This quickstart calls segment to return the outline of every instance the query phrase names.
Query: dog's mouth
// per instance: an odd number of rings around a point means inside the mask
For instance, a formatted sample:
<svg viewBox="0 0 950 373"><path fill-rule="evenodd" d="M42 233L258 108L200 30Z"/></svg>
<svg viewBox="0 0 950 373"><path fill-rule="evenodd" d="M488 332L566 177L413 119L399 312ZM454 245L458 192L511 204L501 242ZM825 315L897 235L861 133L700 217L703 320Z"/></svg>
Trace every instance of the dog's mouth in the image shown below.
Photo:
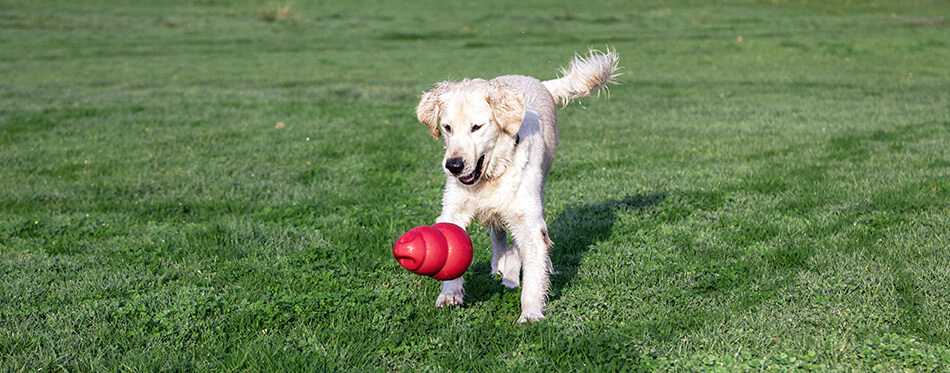
<svg viewBox="0 0 950 373"><path fill-rule="evenodd" d="M460 182L466 185L471 185L477 182L480 178L482 174L482 169L485 155L482 155L478 160L475 168L473 172L469 175L458 178Z"/></svg>

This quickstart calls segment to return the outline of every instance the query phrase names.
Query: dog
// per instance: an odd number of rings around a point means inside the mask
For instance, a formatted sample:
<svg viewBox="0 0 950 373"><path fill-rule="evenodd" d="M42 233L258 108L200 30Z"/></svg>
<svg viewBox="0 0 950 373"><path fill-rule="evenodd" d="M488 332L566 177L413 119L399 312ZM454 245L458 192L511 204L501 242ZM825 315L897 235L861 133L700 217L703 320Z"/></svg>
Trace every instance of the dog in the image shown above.
<svg viewBox="0 0 950 373"><path fill-rule="evenodd" d="M556 105L566 106L571 100L604 90L607 84L616 84L619 57L614 49L603 52L591 50L586 57L575 55L568 68L560 70L562 77L542 82L535 78L518 75L501 76L490 80L477 79L438 83L431 91L423 93L416 109L417 119L426 126L434 138L444 137L445 153L442 164L447 177L442 202L442 212L435 222L448 222L466 228L474 217L489 229L492 246L491 274L500 274L502 284L509 288L518 288L520 276L522 284L520 323L542 320L553 267L548 254L552 244L543 215L544 188L559 139ZM436 300L436 307L457 306L463 303L463 282L461 278L442 282L442 289ZM508 246L507 232L512 236L513 244Z"/></svg>

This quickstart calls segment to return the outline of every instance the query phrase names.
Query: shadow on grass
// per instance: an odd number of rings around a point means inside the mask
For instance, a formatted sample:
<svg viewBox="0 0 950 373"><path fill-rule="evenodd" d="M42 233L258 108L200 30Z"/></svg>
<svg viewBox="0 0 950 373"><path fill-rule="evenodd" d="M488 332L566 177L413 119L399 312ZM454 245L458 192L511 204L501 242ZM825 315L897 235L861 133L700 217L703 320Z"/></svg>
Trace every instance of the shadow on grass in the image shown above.
<svg viewBox="0 0 950 373"><path fill-rule="evenodd" d="M612 199L601 202L571 207L566 209L555 217L549 227L555 244L552 249L551 256L557 274L552 276L551 293L552 300L558 298L564 285L571 283L578 270L580 262L589 249L598 243L607 239L611 236L618 211L625 210L641 210L661 204L667 197L667 193L658 192L656 193L629 195L619 199Z"/></svg>
<svg viewBox="0 0 950 373"><path fill-rule="evenodd" d="M590 247L610 237L618 211L626 209L642 209L658 205L667 197L667 193L653 193L649 194L638 194L591 204L586 204L568 208L558 215L548 226L551 236L555 243L550 254L557 273L551 277L551 298L557 298L565 285L571 282L578 269L581 260ZM510 292L512 297L520 299L520 288L508 290L501 285L498 278L489 275L491 269L489 262L474 264L465 280L466 300L469 305L504 296L505 292Z"/></svg>

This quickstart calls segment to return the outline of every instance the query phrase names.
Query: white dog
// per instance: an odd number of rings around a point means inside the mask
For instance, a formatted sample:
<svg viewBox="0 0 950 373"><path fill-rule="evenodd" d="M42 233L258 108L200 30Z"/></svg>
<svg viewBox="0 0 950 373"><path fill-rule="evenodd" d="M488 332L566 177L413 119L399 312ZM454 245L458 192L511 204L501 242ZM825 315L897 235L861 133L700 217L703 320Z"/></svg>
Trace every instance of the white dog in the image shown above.
<svg viewBox="0 0 950 373"><path fill-rule="evenodd" d="M442 212L435 222L450 222L465 228L474 217L489 228L493 251L491 264L492 274L502 274L502 284L510 288L519 287L519 273L523 270L522 311L518 323L544 319L543 312L552 269L548 250L552 246L542 212L546 177L552 164L558 142L557 104L565 105L575 98L587 96L615 81L618 61L616 51L607 52L591 51L588 57L575 56L569 69L561 69L563 77L543 82L528 76L503 76L488 81L480 79L438 83L432 91L424 93L416 110L417 118L428 127L433 137L444 136L446 151L443 163L447 176ZM436 301L437 307L462 305L464 292L462 278L442 282L442 290ZM514 243L508 247L506 231L511 233Z"/></svg>

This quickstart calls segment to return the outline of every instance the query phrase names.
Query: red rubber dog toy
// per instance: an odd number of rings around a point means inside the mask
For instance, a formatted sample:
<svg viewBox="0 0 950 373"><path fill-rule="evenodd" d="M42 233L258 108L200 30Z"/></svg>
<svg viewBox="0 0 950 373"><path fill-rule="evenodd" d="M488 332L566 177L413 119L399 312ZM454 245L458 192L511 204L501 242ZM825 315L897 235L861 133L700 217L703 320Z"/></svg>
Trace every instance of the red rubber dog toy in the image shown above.
<svg viewBox="0 0 950 373"><path fill-rule="evenodd" d="M413 273L428 276L441 281L456 279L462 275L470 266L473 256L473 248L471 240L463 228L451 223L438 223L431 226L420 226L412 229L401 236L393 247L394 256L398 263Z"/></svg>

